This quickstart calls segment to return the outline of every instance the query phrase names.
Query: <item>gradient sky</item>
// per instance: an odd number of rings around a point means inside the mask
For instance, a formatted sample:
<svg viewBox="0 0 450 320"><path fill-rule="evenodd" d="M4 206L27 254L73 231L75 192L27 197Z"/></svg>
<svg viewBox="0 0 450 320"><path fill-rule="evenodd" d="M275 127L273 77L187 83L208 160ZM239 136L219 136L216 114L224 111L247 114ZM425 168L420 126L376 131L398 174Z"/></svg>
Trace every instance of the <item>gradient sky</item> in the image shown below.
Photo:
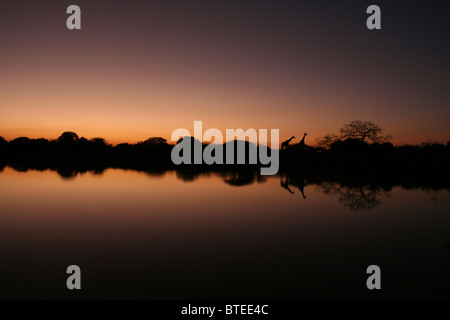
<svg viewBox="0 0 450 320"><path fill-rule="evenodd" d="M355 119L371 120L393 135L395 144L450 140L450 55L448 11L445 6L448 1L373 1L229 1L80 1L2 1L0 6L0 135L9 140L20 136L56 138L64 131L73 131L88 138L103 137L111 143L134 142L154 136L161 136L169 140L173 130L183 127L193 131L193 120L202 120L204 128L280 129L280 140L308 132L306 143L313 145L316 137L337 131L345 123ZM366 7L371 4L379 4L382 12L382 30L370 31L366 28ZM66 8L71 4L79 4L82 14L82 30L69 31L66 27Z"/></svg>

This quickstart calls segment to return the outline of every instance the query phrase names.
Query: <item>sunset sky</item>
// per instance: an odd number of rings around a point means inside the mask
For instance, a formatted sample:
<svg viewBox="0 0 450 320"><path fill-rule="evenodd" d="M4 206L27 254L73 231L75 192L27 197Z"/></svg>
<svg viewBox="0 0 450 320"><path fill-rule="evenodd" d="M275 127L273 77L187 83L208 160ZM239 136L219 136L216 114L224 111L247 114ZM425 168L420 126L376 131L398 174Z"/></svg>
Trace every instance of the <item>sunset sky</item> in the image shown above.
<svg viewBox="0 0 450 320"><path fill-rule="evenodd" d="M308 132L306 143L313 145L316 137L338 131L343 124L355 119L374 121L394 137L393 143L447 142L450 138L450 52L448 11L444 9L445 1L360 1L215 1L80 1L0 1L0 135L10 140L20 136L56 138L64 131L73 131L86 138L103 137L110 143L135 142L159 135L169 140L173 129L184 128L193 131L193 120L202 120L204 128L280 129L280 140ZM366 29L366 9L371 3L381 6L382 30ZM66 27L66 8L72 4L80 5L82 30L69 31Z"/></svg>

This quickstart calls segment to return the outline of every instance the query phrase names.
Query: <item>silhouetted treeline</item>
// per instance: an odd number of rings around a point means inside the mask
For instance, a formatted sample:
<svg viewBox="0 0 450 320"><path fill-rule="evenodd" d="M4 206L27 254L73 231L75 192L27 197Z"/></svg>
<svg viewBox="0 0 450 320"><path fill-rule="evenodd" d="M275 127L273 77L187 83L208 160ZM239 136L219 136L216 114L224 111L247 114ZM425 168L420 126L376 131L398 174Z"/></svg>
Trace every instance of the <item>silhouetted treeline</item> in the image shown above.
<svg viewBox="0 0 450 320"><path fill-rule="evenodd" d="M347 139L333 143L329 148L317 148L307 146L303 148L293 145L282 151L280 157L280 165L282 169L291 169L324 173L342 178L346 176L377 176L384 175L401 176L402 178L415 177L419 175L435 175L449 177L450 149L450 143L444 144L435 143L431 144L395 146L391 143L369 143L354 139Z"/></svg>
<svg viewBox="0 0 450 320"><path fill-rule="evenodd" d="M64 132L57 140L35 139L30 139L26 137L20 137L8 142L0 136L0 163L6 164L17 167L22 165L37 168L53 167L84 168L98 168L115 167L139 169L152 168L168 168L183 167L184 164L177 166L172 162L171 153L174 145L167 143L166 139L159 137L155 137L133 144L124 143L114 146L110 145L102 138L87 139L83 137L79 138L77 134L72 132ZM238 145L242 144L246 153L244 166L250 163L249 154L251 149L257 156L259 147L245 141L234 141L223 144L223 163L226 163L227 145L232 143L234 150L234 163L238 164L237 157ZM194 164L194 150L199 144L202 151L206 148L207 144L203 144L192 137L188 137L191 141L191 149L190 162Z"/></svg>
<svg viewBox="0 0 450 320"><path fill-rule="evenodd" d="M378 206L384 198L388 197L393 187L398 186L407 189L419 188L436 190L441 189L450 189L450 172L448 164L450 159L450 144L423 144L419 146L394 146L390 143L367 143L353 138L334 142L327 148L316 148L295 143L280 151L280 168L279 172L280 186L294 196L308 197L305 187L312 184L322 192L328 195L337 197L341 203L352 210L367 210ZM249 150L258 151L258 147L248 142L234 141L224 144L224 164L226 156L226 145L233 145L236 161L237 145L242 144L246 150L245 165L183 165L177 166L172 163L171 154L174 145L168 144L165 139L157 137L133 144L122 143L114 147L101 138L88 139L80 138L73 132L65 132L57 140L18 138L8 142L0 136L0 173L6 165L18 171L39 170L55 170L63 179L73 179L79 174L87 172L100 175L108 168L130 169L140 171L152 176L162 176L169 170L176 170L177 177L186 182L194 181L202 176L214 175L222 178L225 183L235 187L265 182L269 177L260 175L259 165L249 165ZM191 138L191 162L194 163L194 149L200 147L204 150L207 145Z"/></svg>
<svg viewBox="0 0 450 320"><path fill-rule="evenodd" d="M351 176L388 176L399 177L404 181L422 176L435 176L440 179L449 178L450 144L431 144L395 146L390 143L369 143L356 139L349 139L333 142L328 148L317 148L298 144L294 144L280 151L280 171L306 172L320 176L337 177L341 179ZM108 167L145 170L162 170L182 167L189 169L192 165L177 166L172 163L171 152L175 145L169 144L164 138L156 137L133 144L124 143L114 146L110 145L102 138L85 139L72 132L64 132L57 140L35 139L21 137L8 142L0 136L0 167L7 165L17 168L53 168L67 172L68 177L75 170L103 170ZM226 160L227 144L233 144L235 152L234 159L236 164L237 144L244 144L246 153L245 161L246 165L234 165L233 167L243 167L248 169L259 165L249 165L249 152L252 148L258 155L258 147L248 142L234 141L224 144L223 152L224 164ZM191 162L194 163L194 146L199 143L203 151L207 146L192 138ZM225 165L204 165L195 164L195 169L202 167L222 170ZM272 151L268 148L269 156Z"/></svg>
<svg viewBox="0 0 450 320"><path fill-rule="evenodd" d="M8 142L1 139L0 151L1 153L0 158L3 163L15 165L19 164L41 166L45 167L50 166L100 167L117 166L137 166L141 165L150 166L165 166L171 162L170 154L172 147L162 138L151 138L135 144L129 144L125 143L114 146L110 145L103 138L92 138L94 139L79 138L78 135L72 132L65 132L57 140L35 139L30 139L25 137L21 137Z"/></svg>

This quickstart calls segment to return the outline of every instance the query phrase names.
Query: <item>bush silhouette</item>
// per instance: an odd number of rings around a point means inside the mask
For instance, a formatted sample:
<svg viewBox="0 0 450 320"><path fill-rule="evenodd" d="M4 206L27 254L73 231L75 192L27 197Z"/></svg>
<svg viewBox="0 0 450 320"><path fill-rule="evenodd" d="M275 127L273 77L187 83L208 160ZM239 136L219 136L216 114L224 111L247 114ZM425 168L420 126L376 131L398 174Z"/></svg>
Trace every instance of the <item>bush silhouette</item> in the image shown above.
<svg viewBox="0 0 450 320"><path fill-rule="evenodd" d="M60 137L56 140L60 143L65 144L71 144L78 141L79 139L78 135L77 134L73 132L68 131L63 133L62 133Z"/></svg>

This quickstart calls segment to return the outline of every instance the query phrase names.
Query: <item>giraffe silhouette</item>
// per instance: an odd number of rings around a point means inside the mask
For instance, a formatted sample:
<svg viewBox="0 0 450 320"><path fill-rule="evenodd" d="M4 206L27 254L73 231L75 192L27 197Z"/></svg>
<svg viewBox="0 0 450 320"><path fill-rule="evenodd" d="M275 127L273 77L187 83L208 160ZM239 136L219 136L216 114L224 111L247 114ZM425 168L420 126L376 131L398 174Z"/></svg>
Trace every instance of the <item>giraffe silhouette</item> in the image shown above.
<svg viewBox="0 0 450 320"><path fill-rule="evenodd" d="M307 133L305 132L303 137L301 141L299 142L299 146L303 148L305 145L305 138L307 135Z"/></svg>
<svg viewBox="0 0 450 320"><path fill-rule="evenodd" d="M291 138L283 142L282 141L281 148L281 149L286 148L289 144L292 139L295 139L295 136L292 136Z"/></svg>

